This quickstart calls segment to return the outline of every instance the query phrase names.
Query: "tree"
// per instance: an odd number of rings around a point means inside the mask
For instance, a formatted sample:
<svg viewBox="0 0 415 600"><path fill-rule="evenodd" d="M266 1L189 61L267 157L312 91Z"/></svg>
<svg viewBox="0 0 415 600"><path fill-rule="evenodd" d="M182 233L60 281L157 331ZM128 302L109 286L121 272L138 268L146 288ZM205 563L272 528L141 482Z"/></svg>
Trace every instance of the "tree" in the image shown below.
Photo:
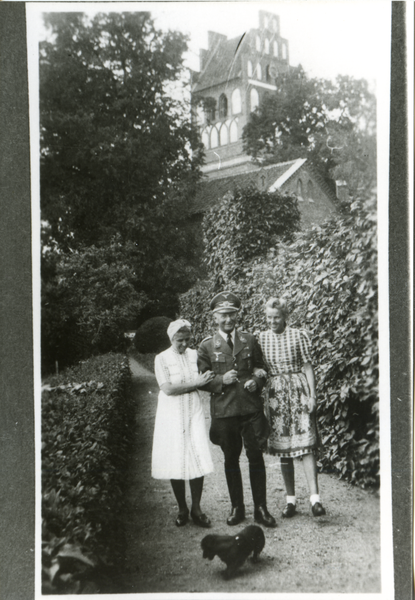
<svg viewBox="0 0 415 600"><path fill-rule="evenodd" d="M367 191L371 190L376 177L376 129L375 96L370 92L366 80L356 80L347 76L338 76L335 81L308 78L300 66L279 77L277 91L265 95L257 111L252 113L243 133L244 149L257 160L267 164L308 157L322 176L333 188L333 179L345 179L353 194L364 185Z"/></svg>
<svg viewBox="0 0 415 600"><path fill-rule="evenodd" d="M183 53L187 46L187 38L182 33L157 31L148 12L98 14L92 19L81 13L47 13L45 20L51 38L40 45L41 202L42 218L47 225L44 231L44 246L58 248L61 258L66 253L75 251L81 254L88 248L112 247L116 238L118 255L124 247L124 258L134 273L136 291L147 295L147 316L165 312L173 316L177 306L176 295L190 286L197 276L197 259L191 231L187 227L188 210L200 173L202 146L191 122L189 106L174 89L184 86Z"/></svg>
<svg viewBox="0 0 415 600"><path fill-rule="evenodd" d="M180 33L163 34L155 29L149 13L99 13L91 22L82 14L48 14L45 19L54 36L53 41L42 43L40 63L41 159L42 216L51 223L53 236L62 244L95 243L119 233L130 239L142 233L141 221L148 209L166 201L168 191L187 177L192 179L200 162L197 152L191 159L192 146L197 151L197 140L184 104L167 93L167 85L179 80L183 72L182 55L186 47L186 37Z"/></svg>

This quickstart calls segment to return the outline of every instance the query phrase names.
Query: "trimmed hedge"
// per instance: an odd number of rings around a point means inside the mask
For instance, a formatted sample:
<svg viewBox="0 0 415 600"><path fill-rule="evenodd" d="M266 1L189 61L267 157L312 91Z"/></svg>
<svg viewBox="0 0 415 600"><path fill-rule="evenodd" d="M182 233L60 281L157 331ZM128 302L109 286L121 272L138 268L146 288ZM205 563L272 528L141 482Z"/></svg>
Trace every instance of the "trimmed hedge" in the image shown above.
<svg viewBox="0 0 415 600"><path fill-rule="evenodd" d="M254 333L267 329L264 313L264 303L272 296L286 297L290 308L290 324L295 327L307 327L312 338L314 364L318 385L318 418L323 445L319 462L326 471L338 473L342 478L365 487L379 485L378 319L376 213L375 199L353 203L350 216L329 221L318 227L297 234L292 244L280 244L265 257L256 259L247 264L242 279L224 281L224 287L240 295L243 304L240 313L241 326ZM200 284L181 297L181 314L193 323L196 343L212 332L212 320L208 308L211 297L216 293L214 278Z"/></svg>
<svg viewBox="0 0 415 600"><path fill-rule="evenodd" d="M88 578L85 572L90 574L109 559L115 548L117 540L117 524L115 520L122 503L125 474L130 447L134 412L130 394L131 373L125 356L117 354L109 354L92 358L64 372L60 376L52 377L42 391L42 527L43 593L77 593L82 591L82 579Z"/></svg>

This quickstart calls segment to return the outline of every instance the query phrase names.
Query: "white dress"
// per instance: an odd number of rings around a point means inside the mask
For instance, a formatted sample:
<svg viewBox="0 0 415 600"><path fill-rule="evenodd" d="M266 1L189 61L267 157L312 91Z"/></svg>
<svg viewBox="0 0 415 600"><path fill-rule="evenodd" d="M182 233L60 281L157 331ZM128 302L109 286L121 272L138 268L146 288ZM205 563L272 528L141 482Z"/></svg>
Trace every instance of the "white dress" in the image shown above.
<svg viewBox="0 0 415 600"><path fill-rule="evenodd" d="M213 463L211 457L203 409L199 394L197 390L185 394L168 396L160 390L158 400L153 441L152 464L152 477L158 479L179 479L188 480L200 477L213 471ZM193 382L198 374L196 350L188 349L182 354L178 353L172 347L156 356L155 361L155 373L159 386L168 383L176 384Z"/></svg>

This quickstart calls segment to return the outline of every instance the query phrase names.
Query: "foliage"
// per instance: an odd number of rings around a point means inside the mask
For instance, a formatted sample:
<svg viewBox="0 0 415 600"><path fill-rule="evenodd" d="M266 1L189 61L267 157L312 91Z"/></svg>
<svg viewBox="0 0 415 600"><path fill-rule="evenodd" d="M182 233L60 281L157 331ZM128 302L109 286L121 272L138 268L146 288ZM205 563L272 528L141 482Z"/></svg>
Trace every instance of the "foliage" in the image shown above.
<svg viewBox="0 0 415 600"><path fill-rule="evenodd" d="M136 350L141 353L158 353L166 349L170 346L170 341L167 333L167 329L171 321L168 317L153 317L142 324L136 332L134 342Z"/></svg>
<svg viewBox="0 0 415 600"><path fill-rule="evenodd" d="M261 192L254 186L242 189L237 187L232 195L228 194L219 204L215 205L206 212L203 221L203 230L205 242L205 254L207 266L215 275L219 285L227 285L228 281L235 280L243 276L247 262L266 253L268 249L276 245L279 239L289 239L293 232L299 228L300 215L296 198L276 192Z"/></svg>
<svg viewBox="0 0 415 600"><path fill-rule="evenodd" d="M345 179L351 192L354 196L362 187L367 191L373 188L376 180L376 104L374 95L369 91L368 83L364 80L356 80L348 76L338 76L334 82L322 79L308 78L300 66L279 77L276 91L265 95L257 111L252 113L243 133L244 149L256 159L267 164L300 158L309 158L328 183L333 185L333 179Z"/></svg>
<svg viewBox="0 0 415 600"><path fill-rule="evenodd" d="M183 53L187 47L186 35L176 32L163 33L154 28L149 12L97 14L91 21L82 13L47 13L44 21L53 34L53 40L41 44L40 66L41 160L42 215L51 225L53 238L61 244L73 247L79 243L93 244L121 232L124 237L139 239L149 209L162 204L168 188L181 183L186 175L192 177L199 162L191 159L192 146L196 152L198 145L184 104L172 98L168 85L181 79L183 68Z"/></svg>
<svg viewBox="0 0 415 600"><path fill-rule="evenodd" d="M109 245L101 248L86 247L68 254L61 254L52 251L46 252L43 258L42 313L42 359L44 371L50 370L56 360L63 366L90 355L125 348L124 332L133 324L146 302L146 295L135 290L136 277L134 270L127 259L135 250L133 243L123 245L119 240L114 240Z"/></svg>
<svg viewBox="0 0 415 600"><path fill-rule="evenodd" d="M377 270L376 231L376 202L371 200L353 202L350 216L326 222L321 226L296 234L292 244L279 243L278 252L271 248L266 258L257 257L246 266L244 280L228 282L227 288L238 294L242 300L240 315L242 327L256 333L266 328L263 307L270 296L287 297L291 313L290 322L293 327L305 327L311 334L313 350L313 358L318 384L319 403L318 407L319 423L323 443L320 459L323 468L362 486L379 485L378 363ZM199 325L195 330L196 342L212 332L208 310L214 283L212 279L183 295L181 301L181 315Z"/></svg>
<svg viewBox="0 0 415 600"><path fill-rule="evenodd" d="M61 376L52 378L42 391L42 551L44 593L50 593L78 591L99 567L108 562L118 546L119 526L114 515L118 514L123 497L124 472L130 446L131 430L134 415L129 393L130 375L128 363L123 356L111 354L83 362L76 368L66 370Z"/></svg>
<svg viewBox="0 0 415 600"><path fill-rule="evenodd" d="M134 275L135 281L130 280L140 300L146 318L155 314L174 314L177 309L177 293L185 290L196 281L198 262L193 230L187 227L187 215L200 174L202 146L190 118L189 102L178 100L177 90L189 84L184 82L183 54L187 47L187 36L177 32L163 33L156 28L148 12L98 14L91 19L82 13L47 13L44 20L51 37L40 46L41 206L44 229L42 239L44 250L56 249L65 265L76 259L68 258L72 253L98 252L116 240L114 263L124 252L124 262ZM118 311L115 303L111 310Z"/></svg>

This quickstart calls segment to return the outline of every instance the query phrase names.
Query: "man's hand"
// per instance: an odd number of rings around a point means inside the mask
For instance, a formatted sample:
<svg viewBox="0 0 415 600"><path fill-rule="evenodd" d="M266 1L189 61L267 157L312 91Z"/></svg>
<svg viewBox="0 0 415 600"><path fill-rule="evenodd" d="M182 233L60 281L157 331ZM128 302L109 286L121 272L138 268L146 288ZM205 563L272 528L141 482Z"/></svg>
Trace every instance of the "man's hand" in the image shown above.
<svg viewBox="0 0 415 600"><path fill-rule="evenodd" d="M250 392L255 392L257 389L257 382L256 384L255 380L252 379L245 382L244 387L246 389Z"/></svg>
<svg viewBox="0 0 415 600"><path fill-rule="evenodd" d="M227 372L223 375L223 384L226 385L230 385L238 381L237 376L237 371L233 369Z"/></svg>

